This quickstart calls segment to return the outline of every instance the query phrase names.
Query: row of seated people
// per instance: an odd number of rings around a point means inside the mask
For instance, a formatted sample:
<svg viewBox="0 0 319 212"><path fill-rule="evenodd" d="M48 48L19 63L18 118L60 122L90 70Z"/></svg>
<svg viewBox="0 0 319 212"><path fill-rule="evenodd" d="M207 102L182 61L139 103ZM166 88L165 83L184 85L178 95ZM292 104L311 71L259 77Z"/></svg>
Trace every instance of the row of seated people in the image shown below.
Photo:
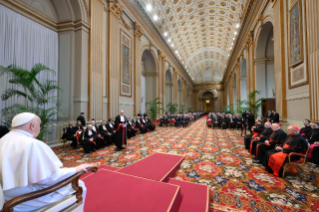
<svg viewBox="0 0 319 212"><path fill-rule="evenodd" d="M244 141L245 147L251 155L254 155L253 162L257 164L261 164L265 167L268 172L281 177L283 174L283 169L284 165L288 162L288 155L292 152L291 161L298 161L302 155L298 155L299 153L304 154L307 152L308 146L307 141L305 137L304 132L307 126L301 129L293 125L288 127L287 133L282 130L280 123L273 123L267 122L263 124L260 119L257 119L254 126L251 129L253 133L244 137ZM314 122L312 125L312 133L308 140L319 144L319 132L318 134L319 124ZM318 152L315 154L319 154L319 150ZM307 122L309 126L309 122L307 121ZM310 155L308 152L308 157Z"/></svg>
<svg viewBox="0 0 319 212"><path fill-rule="evenodd" d="M109 119L107 123L104 119L99 126L96 126L96 122L93 118L90 123L86 127L82 126L81 121L77 120L77 124L75 127L73 122L70 122L68 127L64 130L64 135L63 133L62 139L71 140L71 148L76 149L79 143L82 145L85 153L89 153L114 144L116 137L116 131L113 119ZM135 137L138 131L143 134L147 132L153 131L155 130L155 126L146 115L143 118L140 114L134 119L128 118L127 123L127 138Z"/></svg>
<svg viewBox="0 0 319 212"><path fill-rule="evenodd" d="M242 128L243 123L244 124L249 126L254 125L250 123L254 123L254 115L250 112L247 113L247 115L243 116L243 118L240 117L239 114L232 115L231 113L221 112L211 112L213 113L209 113L206 123L208 127L212 127L214 128L216 127L222 129L236 129Z"/></svg>
<svg viewBox="0 0 319 212"><path fill-rule="evenodd" d="M205 115L205 113L201 112L195 112L193 113L176 114L168 115L164 115L160 120L160 127L166 126L170 126L174 125L176 127L182 126L186 128L191 121L195 121Z"/></svg>

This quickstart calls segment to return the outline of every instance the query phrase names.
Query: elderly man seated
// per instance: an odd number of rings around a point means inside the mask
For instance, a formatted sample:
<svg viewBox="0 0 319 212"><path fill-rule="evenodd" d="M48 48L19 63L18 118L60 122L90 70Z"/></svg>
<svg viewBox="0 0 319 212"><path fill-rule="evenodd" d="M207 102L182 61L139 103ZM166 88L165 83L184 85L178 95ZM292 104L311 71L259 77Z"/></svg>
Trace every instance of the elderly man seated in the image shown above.
<svg viewBox="0 0 319 212"><path fill-rule="evenodd" d="M266 122L264 125L264 131L259 135L255 138L251 140L250 150L250 154L255 155L256 155L256 148L258 144L262 144L267 140L269 139L273 131L271 128L271 124L270 122Z"/></svg>
<svg viewBox="0 0 319 212"><path fill-rule="evenodd" d="M255 152L256 157L254 161L252 162L259 164L261 163L267 151L275 149L276 145L281 145L285 140L287 135L281 128L280 124L276 123L275 123L271 125L272 133L269 138L264 141L264 143L258 143L256 147L256 154ZM265 138L261 138L261 142L263 139Z"/></svg>
<svg viewBox="0 0 319 212"><path fill-rule="evenodd" d="M252 134L250 135L246 135L244 138L244 144L246 149L249 150L250 148L252 138L253 139L260 135L264 130L264 126L262 124L260 119L256 119L255 124L251 129L252 130Z"/></svg>
<svg viewBox="0 0 319 212"><path fill-rule="evenodd" d="M12 121L12 129L10 132L0 139L0 181L4 196L6 202L18 196L46 188L66 179L75 174L82 171L86 171L87 168L92 166L88 164L82 164L73 168L61 168L63 165L50 147L41 141L36 139L40 132L40 125L41 121L39 117L31 113L22 113L15 116ZM69 185L54 192L36 199L28 201L14 207L14 211L32 211L49 205L60 200L74 192L71 185ZM83 188L83 201L85 200L86 188L83 182L79 181L80 186Z"/></svg>
<svg viewBox="0 0 319 212"><path fill-rule="evenodd" d="M307 156L307 160L311 162L313 162L319 164L319 162L315 161L314 152L315 147L316 149L319 148L319 123L312 123L312 133L309 140L307 141L311 144L310 147L309 152Z"/></svg>
<svg viewBox="0 0 319 212"><path fill-rule="evenodd" d="M289 136L288 136L286 140L283 144L278 146L273 150L271 150L267 151L262 163L266 168L266 169L269 173L273 173L276 177L277 176L281 177L283 173L283 169L284 165L288 162L288 155L293 152L296 153L305 153L307 149L307 145L306 141L299 133L299 129L297 126L293 125L288 127L287 131ZM291 156L291 160L294 161L300 159L300 156Z"/></svg>

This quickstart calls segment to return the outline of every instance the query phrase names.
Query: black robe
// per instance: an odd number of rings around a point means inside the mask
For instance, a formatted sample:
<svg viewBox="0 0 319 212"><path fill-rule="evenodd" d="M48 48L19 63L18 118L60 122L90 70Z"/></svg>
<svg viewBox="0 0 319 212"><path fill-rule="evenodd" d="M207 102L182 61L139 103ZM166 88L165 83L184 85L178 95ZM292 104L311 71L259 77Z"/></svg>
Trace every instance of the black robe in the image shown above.
<svg viewBox="0 0 319 212"><path fill-rule="evenodd" d="M284 164L288 162L288 154L292 152L299 153L305 153L305 152L307 148L307 144L304 138L299 134L298 134L294 136L289 136L284 143L279 146L283 148L282 152L275 149L267 151L265 155L262 163L263 165L269 173L273 173L277 176L282 177ZM300 156L291 156L291 161L295 161L300 159ZM277 170L275 169L273 164L279 165L280 163L281 167L281 168ZM279 162L281 158L285 158L284 159L282 164Z"/></svg>
<svg viewBox="0 0 319 212"><path fill-rule="evenodd" d="M82 126L86 126L86 121L84 117L80 115L80 116L77 117L77 121L81 121Z"/></svg>
<svg viewBox="0 0 319 212"><path fill-rule="evenodd" d="M9 129L5 126L0 125L0 139L2 137L9 132Z"/></svg>
<svg viewBox="0 0 319 212"><path fill-rule="evenodd" d="M310 126L306 126L306 127L300 129L300 135L301 135L305 138L306 139L310 139L310 138L312 134L312 128ZM306 135L303 135L301 134L305 134Z"/></svg>
<svg viewBox="0 0 319 212"><path fill-rule="evenodd" d="M127 124L127 119L124 115L123 118L125 119L121 121L121 117L119 114L115 119L115 123L114 127L116 131L116 138L115 143L117 147L118 148L122 148L122 145L126 145L127 143L127 127L126 122Z"/></svg>
<svg viewBox="0 0 319 212"><path fill-rule="evenodd" d="M312 133L309 140L307 141L311 144L314 144L314 142L319 141L319 127L318 129L314 129L313 128Z"/></svg>
<svg viewBox="0 0 319 212"><path fill-rule="evenodd" d="M72 142L71 141L71 146L74 150L77 146L77 142L78 144L77 140L76 133L77 132L79 128L77 127L68 127L64 133L62 137L62 139L71 140Z"/></svg>
<svg viewBox="0 0 319 212"><path fill-rule="evenodd" d="M155 131L156 128L155 123L154 125L148 117L147 119L145 119L146 124L149 126L150 131Z"/></svg>
<svg viewBox="0 0 319 212"><path fill-rule="evenodd" d="M87 128L82 135L82 144L85 153L90 153L91 151L95 151L95 150L100 148L103 144L104 140L100 138L94 130L90 131L93 133L90 135L89 136L89 131ZM93 138L93 140L91 143L90 138Z"/></svg>
<svg viewBox="0 0 319 212"><path fill-rule="evenodd" d="M140 120L137 120L136 125L137 128L139 128L140 132L143 134L147 132L147 129L146 127L143 123L142 124Z"/></svg>
<svg viewBox="0 0 319 212"><path fill-rule="evenodd" d="M102 124L100 125L98 130L101 135L104 139L104 141L106 144L106 146L108 146L112 144L112 134L108 132L107 126L105 125L103 126Z"/></svg>
<svg viewBox="0 0 319 212"><path fill-rule="evenodd" d="M272 133L268 140L269 141L269 145L267 145L263 143L258 144L256 147L256 159L262 161L264 157L264 156L268 150L270 150L274 149L276 145L281 144L284 142L287 136L287 135L283 130L279 129L277 131L273 132Z"/></svg>
<svg viewBox="0 0 319 212"><path fill-rule="evenodd" d="M313 148L312 159L312 163L319 165L319 146L317 146Z"/></svg>
<svg viewBox="0 0 319 212"><path fill-rule="evenodd" d="M244 137L244 141L245 149L249 150L250 148L252 137L255 135L253 134L249 135L247 135ZM253 132L260 134L265 130L263 129L265 129L263 125L257 125Z"/></svg>
<svg viewBox="0 0 319 212"><path fill-rule="evenodd" d="M115 142L116 136L116 132L114 128L114 125L113 124L109 123L108 122L106 126L108 131L108 132L112 134L111 137L112 144L116 143ZM109 125L111 124L111 126Z"/></svg>
<svg viewBox="0 0 319 212"><path fill-rule="evenodd" d="M256 148L258 144L262 144L263 143L270 138L270 137L273 132L272 128L270 127L266 129L257 137L259 138L254 139L251 141L250 152L251 154L256 156Z"/></svg>
<svg viewBox="0 0 319 212"><path fill-rule="evenodd" d="M128 122L127 125L127 134L128 138L134 137L136 134L138 130L136 129L134 124L132 122Z"/></svg>

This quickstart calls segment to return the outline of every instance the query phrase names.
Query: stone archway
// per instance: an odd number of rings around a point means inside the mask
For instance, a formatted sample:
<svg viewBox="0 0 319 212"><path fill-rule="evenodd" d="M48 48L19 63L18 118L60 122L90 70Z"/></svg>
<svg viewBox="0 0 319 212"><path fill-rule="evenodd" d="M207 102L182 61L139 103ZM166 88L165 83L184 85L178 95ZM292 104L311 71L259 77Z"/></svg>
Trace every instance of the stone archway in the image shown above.
<svg viewBox="0 0 319 212"><path fill-rule="evenodd" d="M147 49L146 51L145 49L142 55L142 66L141 87L141 98L142 96L141 112L143 113L147 111L147 107L146 103L153 100L157 97L157 92L158 74L155 56L152 51Z"/></svg>
<svg viewBox="0 0 319 212"><path fill-rule="evenodd" d="M209 91L207 91L203 93L200 99L202 102L202 111L206 112L207 113L214 111L214 102L215 97L213 93Z"/></svg>
<svg viewBox="0 0 319 212"><path fill-rule="evenodd" d="M274 99L275 87L275 83L274 60L274 53L273 30L273 26L271 22L266 22L262 27L262 28L257 39L256 51L255 58L255 67L256 73L255 81L256 89L261 93L257 95L257 99L261 98L270 99ZM258 116L261 117L261 107L258 111Z"/></svg>

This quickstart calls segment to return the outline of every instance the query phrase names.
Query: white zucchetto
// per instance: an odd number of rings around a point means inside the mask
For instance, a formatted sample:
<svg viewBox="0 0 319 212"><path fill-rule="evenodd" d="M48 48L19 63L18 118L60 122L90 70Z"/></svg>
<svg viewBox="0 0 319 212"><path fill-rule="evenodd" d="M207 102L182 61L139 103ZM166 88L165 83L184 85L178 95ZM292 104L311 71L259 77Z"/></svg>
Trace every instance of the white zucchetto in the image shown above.
<svg viewBox="0 0 319 212"><path fill-rule="evenodd" d="M15 116L12 120L12 126L13 128L16 127L20 126L27 123L32 120L32 119L36 117L36 115L32 113L26 112L22 112L24 113L21 113Z"/></svg>

